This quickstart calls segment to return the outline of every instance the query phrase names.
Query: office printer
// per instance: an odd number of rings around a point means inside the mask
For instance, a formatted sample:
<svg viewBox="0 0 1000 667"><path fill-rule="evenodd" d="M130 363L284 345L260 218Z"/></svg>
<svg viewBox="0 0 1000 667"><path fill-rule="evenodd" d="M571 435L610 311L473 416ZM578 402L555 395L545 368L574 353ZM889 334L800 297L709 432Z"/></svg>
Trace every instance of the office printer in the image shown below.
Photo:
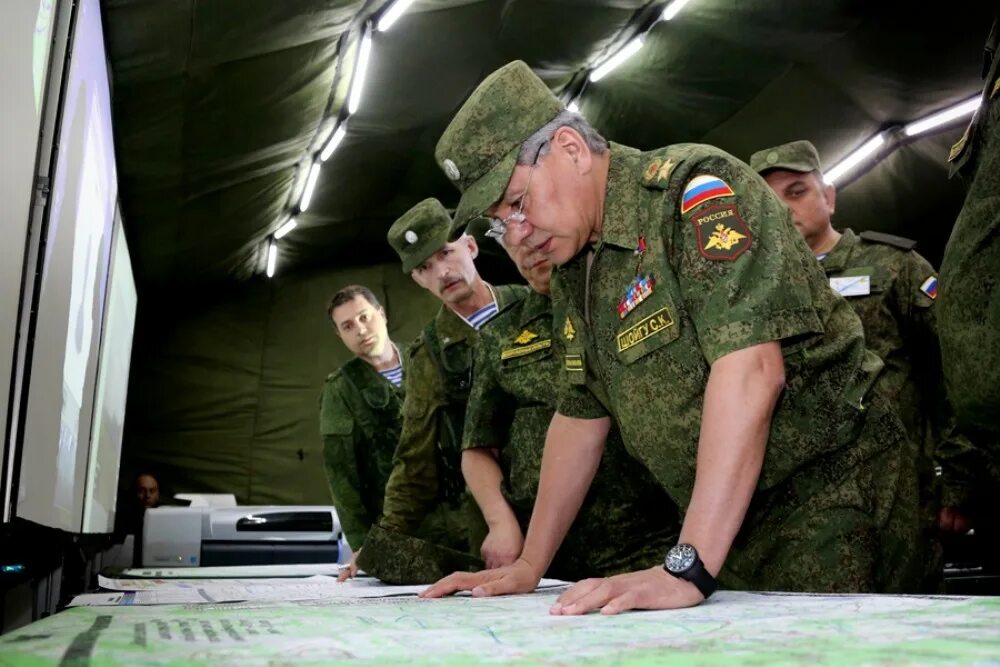
<svg viewBox="0 0 1000 667"><path fill-rule="evenodd" d="M151 508L145 512L142 535L141 566L182 567L309 563L335 563L338 559L338 542L342 531L333 506L247 506L227 507L193 506Z"/></svg>

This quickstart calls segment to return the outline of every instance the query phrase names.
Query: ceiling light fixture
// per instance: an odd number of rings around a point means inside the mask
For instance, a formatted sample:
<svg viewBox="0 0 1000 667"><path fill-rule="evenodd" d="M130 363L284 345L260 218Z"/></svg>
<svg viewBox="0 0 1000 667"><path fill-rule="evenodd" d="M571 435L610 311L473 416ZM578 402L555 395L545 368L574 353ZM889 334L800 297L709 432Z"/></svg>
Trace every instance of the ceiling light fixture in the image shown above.
<svg viewBox="0 0 1000 667"><path fill-rule="evenodd" d="M906 136L916 136L949 124L953 121L972 115L979 107L981 103L981 96L977 96L957 104L919 120L908 124L903 128Z"/></svg>
<svg viewBox="0 0 1000 667"><path fill-rule="evenodd" d="M357 110L359 106L363 89L371 51L371 38L370 31L366 29L362 37L358 53L358 59L354 70L348 102L348 110L350 114L354 114Z"/></svg>
<svg viewBox="0 0 1000 667"><path fill-rule="evenodd" d="M675 0L666 6L661 16L661 20L668 21L674 18L679 12L690 0Z"/></svg>
<svg viewBox="0 0 1000 667"><path fill-rule="evenodd" d="M274 275L276 266L277 250L277 246L274 240L270 240L268 246L267 257L266 274L269 279Z"/></svg>
<svg viewBox="0 0 1000 667"><path fill-rule="evenodd" d="M592 82L597 82L630 58L642 48L643 44L643 37L641 36L635 38L620 50L591 72L589 79Z"/></svg>
<svg viewBox="0 0 1000 667"><path fill-rule="evenodd" d="M827 170L824 176L824 181L828 184L833 185L847 173L871 155L885 143L885 139L883 133L879 133L869 140L863 145L834 166Z"/></svg>
<svg viewBox="0 0 1000 667"><path fill-rule="evenodd" d="M327 161L341 142L346 134L346 127L344 123L341 123L337 128L327 143L322 150L319 157L321 162Z"/></svg>
<svg viewBox="0 0 1000 667"><path fill-rule="evenodd" d="M377 24L377 31L382 32L388 30L405 11L412 4L413 0L398 0L383 13Z"/></svg>
<svg viewBox="0 0 1000 667"><path fill-rule="evenodd" d="M579 106L576 101L571 101L567 106L567 110L574 113L580 113Z"/></svg>
<svg viewBox="0 0 1000 667"><path fill-rule="evenodd" d="M297 222L294 217L289 219L274 232L274 239L281 239L297 227Z"/></svg>
<svg viewBox="0 0 1000 667"><path fill-rule="evenodd" d="M307 179L306 184L301 197L299 205L299 210L304 213L309 207L321 170L321 163L317 161L312 164Z"/></svg>

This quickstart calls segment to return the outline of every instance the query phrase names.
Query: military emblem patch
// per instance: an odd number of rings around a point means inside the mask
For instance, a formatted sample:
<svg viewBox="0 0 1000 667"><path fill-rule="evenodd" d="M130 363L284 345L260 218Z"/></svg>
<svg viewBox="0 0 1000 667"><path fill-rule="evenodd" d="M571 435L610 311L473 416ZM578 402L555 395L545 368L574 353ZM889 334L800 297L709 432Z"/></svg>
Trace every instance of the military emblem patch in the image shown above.
<svg viewBox="0 0 1000 667"><path fill-rule="evenodd" d="M514 339L514 342L520 345L524 345L531 342L533 340L538 337L537 334L525 329Z"/></svg>
<svg viewBox="0 0 1000 667"><path fill-rule="evenodd" d="M930 299L936 299L938 292L938 281L936 276L932 275L927 278L920 286L920 291L927 295Z"/></svg>
<svg viewBox="0 0 1000 667"><path fill-rule="evenodd" d="M660 169L662 162L658 157L650 162L646 169L644 173L644 180L648 182L653 180L657 175Z"/></svg>
<svg viewBox="0 0 1000 667"><path fill-rule="evenodd" d="M685 214L704 202L720 197L735 196L734 192L726 182L716 176L706 175L700 175L691 179L686 185L682 195L681 208L681 213Z"/></svg>
<svg viewBox="0 0 1000 667"><path fill-rule="evenodd" d="M551 339L544 339L526 346L509 349L501 351L501 360L505 361L509 359L525 356L551 347Z"/></svg>
<svg viewBox="0 0 1000 667"><path fill-rule="evenodd" d="M960 138L950 149L947 161L952 163L961 154L968 140L971 123L966 129Z"/></svg>
<svg viewBox="0 0 1000 667"><path fill-rule="evenodd" d="M733 261L750 247L752 242L752 234L738 213L735 205L713 207L702 212L691 220L696 230L699 253L707 259Z"/></svg>
<svg viewBox="0 0 1000 667"><path fill-rule="evenodd" d="M566 340L571 341L575 338L576 332L574 327L568 315L564 324L563 331L563 335Z"/></svg>
<svg viewBox="0 0 1000 667"><path fill-rule="evenodd" d="M584 371L582 355L576 354L566 354L564 357L564 367L566 371L575 372L582 372Z"/></svg>
<svg viewBox="0 0 1000 667"><path fill-rule="evenodd" d="M657 176L658 180L666 180L670 175L672 171L676 164L672 159L666 159L660 168Z"/></svg>

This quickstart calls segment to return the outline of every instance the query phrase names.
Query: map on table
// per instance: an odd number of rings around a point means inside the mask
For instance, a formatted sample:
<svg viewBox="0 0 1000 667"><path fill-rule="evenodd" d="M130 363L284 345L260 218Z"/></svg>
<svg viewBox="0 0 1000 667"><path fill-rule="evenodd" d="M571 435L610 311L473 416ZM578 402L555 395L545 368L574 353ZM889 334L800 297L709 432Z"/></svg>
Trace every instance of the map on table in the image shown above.
<svg viewBox="0 0 1000 667"><path fill-rule="evenodd" d="M311 664L464 665L472 663L530 665L570 665L731 664L735 662L764 665L829 664L1000 664L1000 598L849 595L830 596L721 592L699 607L683 610L631 613L615 616L556 617L547 613L557 594L549 593L486 599L464 597L435 600L397 598L245 603L147 607L76 607L0 637L0 665L205 665L307 665Z"/></svg>

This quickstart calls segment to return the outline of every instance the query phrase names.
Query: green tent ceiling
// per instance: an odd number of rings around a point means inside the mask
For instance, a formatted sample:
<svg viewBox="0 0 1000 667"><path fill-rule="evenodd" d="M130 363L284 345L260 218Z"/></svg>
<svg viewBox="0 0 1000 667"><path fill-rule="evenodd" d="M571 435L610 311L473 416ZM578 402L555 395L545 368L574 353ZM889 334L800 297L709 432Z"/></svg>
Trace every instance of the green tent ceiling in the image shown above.
<svg viewBox="0 0 1000 667"><path fill-rule="evenodd" d="M299 217L299 227L279 243L279 272L374 263L393 257L383 238L392 220L418 200L433 195L452 205L458 196L432 161L433 146L450 117L482 77L509 60L523 58L559 94L582 92L580 108L608 138L645 149L680 141L707 141L746 159L756 149L786 140L810 138L830 165L880 130L916 119L974 94L979 88L983 46L995 9L995 2L914 3L865 0L691 0L674 21L649 24L666 3L635 0L418 0L388 32L376 34L361 107L349 120L346 138L322 171L311 208ZM379 0L103 0L105 27L113 79L114 118L123 210L141 290L181 291L213 285L223 289L262 273L264 245L294 202L310 161L342 114L363 27L391 3ZM861 229L881 229L917 238L929 259L938 260L962 195L961 183L947 180L944 158L961 127L903 145L842 190L835 222ZM644 49L605 79L585 86L587 71L648 27Z"/></svg>

